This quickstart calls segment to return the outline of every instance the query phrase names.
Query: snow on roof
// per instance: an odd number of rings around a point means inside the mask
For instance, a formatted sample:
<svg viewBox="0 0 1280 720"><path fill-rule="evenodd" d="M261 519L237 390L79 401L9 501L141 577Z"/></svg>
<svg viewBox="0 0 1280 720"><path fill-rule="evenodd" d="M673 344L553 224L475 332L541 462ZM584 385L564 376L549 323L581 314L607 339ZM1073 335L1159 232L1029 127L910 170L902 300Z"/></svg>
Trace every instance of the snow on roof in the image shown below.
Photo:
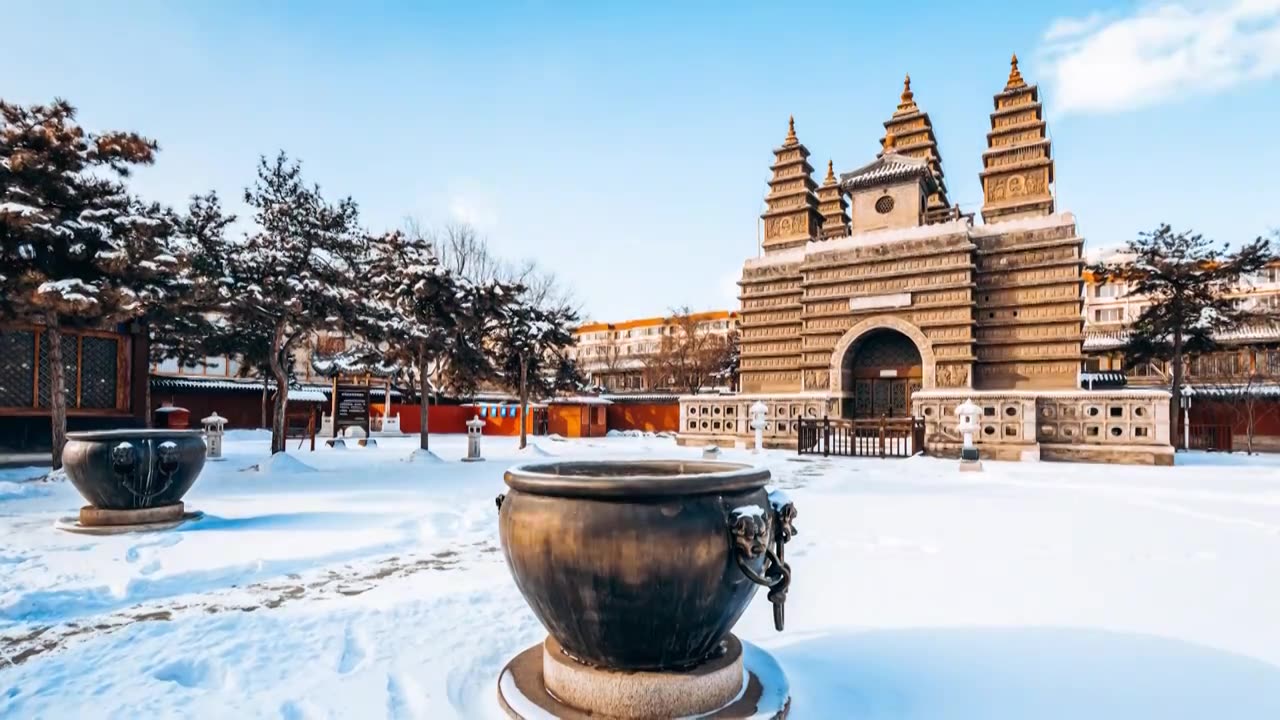
<svg viewBox="0 0 1280 720"><path fill-rule="evenodd" d="M1280 322L1270 321L1244 324L1234 329L1213 332L1213 339L1225 343L1238 343L1280 340ZM1111 330L1107 331L1087 330L1083 345L1083 350L1103 350L1124 347L1130 334L1125 330Z"/></svg>
<svg viewBox="0 0 1280 720"><path fill-rule="evenodd" d="M917 177L932 180L932 175L925 160L893 153L889 153L866 165L851 172L841 174L841 186L846 190L854 190Z"/></svg>
<svg viewBox="0 0 1280 720"><path fill-rule="evenodd" d="M288 400L296 402L325 402L329 399L324 392L319 390L291 388L288 391Z"/></svg>
<svg viewBox="0 0 1280 720"><path fill-rule="evenodd" d="M609 400L601 397L586 395L579 395L577 396L568 396L551 398L546 403L551 404L593 405L609 405L614 404Z"/></svg>
<svg viewBox="0 0 1280 720"><path fill-rule="evenodd" d="M1182 393L1191 396L1214 397L1280 397L1280 383L1258 383L1252 384L1241 383L1237 384L1189 385L1183 388Z"/></svg>
<svg viewBox="0 0 1280 720"><path fill-rule="evenodd" d="M765 255L761 257L747 259L744 264L744 268L768 267L803 262L808 255L826 252L836 251L963 233L973 229L966 220L958 219L948 222L861 232L846 237L829 240L811 241L802 246Z"/></svg>

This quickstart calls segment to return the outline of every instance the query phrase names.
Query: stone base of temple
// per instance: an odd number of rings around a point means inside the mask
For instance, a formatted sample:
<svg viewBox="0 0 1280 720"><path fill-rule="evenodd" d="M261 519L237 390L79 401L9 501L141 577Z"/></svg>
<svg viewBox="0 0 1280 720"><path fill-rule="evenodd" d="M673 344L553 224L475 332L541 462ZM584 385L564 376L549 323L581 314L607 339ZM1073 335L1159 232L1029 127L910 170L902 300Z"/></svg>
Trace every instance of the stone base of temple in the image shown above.
<svg viewBox="0 0 1280 720"><path fill-rule="evenodd" d="M956 427L956 407L969 398L982 409L974 440L983 459L1005 461L1053 461L1172 465L1173 453L1169 435L1169 393L1158 390L1028 390L988 391L968 389L921 390L912 395L912 415L925 420L925 452L932 456L959 458L964 443ZM795 450L800 419L838 418L840 401L823 393L788 394L681 397L681 429L676 442L684 446L754 447L754 434L750 426L749 408L756 402L763 402L767 409L763 447Z"/></svg>

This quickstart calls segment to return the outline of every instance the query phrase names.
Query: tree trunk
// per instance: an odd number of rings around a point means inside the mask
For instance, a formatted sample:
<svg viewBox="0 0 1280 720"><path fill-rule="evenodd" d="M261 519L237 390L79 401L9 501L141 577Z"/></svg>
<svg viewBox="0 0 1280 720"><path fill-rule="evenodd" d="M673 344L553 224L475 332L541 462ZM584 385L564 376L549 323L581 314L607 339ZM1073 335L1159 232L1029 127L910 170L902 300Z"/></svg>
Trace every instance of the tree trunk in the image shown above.
<svg viewBox="0 0 1280 720"><path fill-rule="evenodd" d="M1171 387L1172 416L1171 421L1171 433L1176 435L1172 443L1175 448L1181 446L1184 450L1188 449L1183 439L1187 436L1183 433L1178 433L1178 428L1184 419L1181 400L1183 367L1183 341L1181 328L1174 328ZM1185 417L1185 422L1189 423L1189 417ZM1190 432L1188 427L1184 432Z"/></svg>
<svg viewBox="0 0 1280 720"><path fill-rule="evenodd" d="M528 398L527 375L527 360L522 355L520 363L520 441L519 448L524 449L527 445L527 435L526 424L528 416Z"/></svg>
<svg viewBox="0 0 1280 720"><path fill-rule="evenodd" d="M277 325L270 356L270 365L276 384L275 414L272 420L272 454L285 451L286 439L286 424L288 377L283 364L282 357L287 355L283 346L285 328L283 323Z"/></svg>
<svg viewBox="0 0 1280 720"><path fill-rule="evenodd" d="M266 428L268 425L268 416L269 396L266 377L262 377L262 382L263 386L260 407L260 428Z"/></svg>
<svg viewBox="0 0 1280 720"><path fill-rule="evenodd" d="M428 402L429 398L428 389L429 385L427 369L426 347L420 346L417 356L420 388L419 392L420 398L420 449L429 451L429 411Z"/></svg>
<svg viewBox="0 0 1280 720"><path fill-rule="evenodd" d="M154 427L154 422L152 406L152 396L150 378L150 370L149 367L145 369L146 375L146 381L144 391L144 400L145 410L144 427L150 429Z"/></svg>
<svg viewBox="0 0 1280 720"><path fill-rule="evenodd" d="M45 332L48 339L50 382L49 386L51 433L51 464L53 471L62 468L62 454L66 441L67 423L65 377L58 315L52 311L46 315L46 325Z"/></svg>

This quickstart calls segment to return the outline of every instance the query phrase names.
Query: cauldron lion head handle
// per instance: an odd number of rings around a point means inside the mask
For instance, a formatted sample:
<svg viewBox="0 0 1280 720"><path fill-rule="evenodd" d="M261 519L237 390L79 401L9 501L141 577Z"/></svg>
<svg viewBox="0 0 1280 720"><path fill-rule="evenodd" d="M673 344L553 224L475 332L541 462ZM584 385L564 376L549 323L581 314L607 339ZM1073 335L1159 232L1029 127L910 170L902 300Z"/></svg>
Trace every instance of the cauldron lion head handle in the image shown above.
<svg viewBox="0 0 1280 720"><path fill-rule="evenodd" d="M775 629L783 631L785 619L784 606L791 578L791 569L784 559L784 546L796 533L793 523L797 513L794 505L784 493L776 491L769 495L770 508L767 512L757 506L751 505L736 508L731 512L730 525L736 563L745 575L752 581L769 588L768 599L773 604ZM763 572L758 574L747 562L758 557L763 553L765 557ZM771 525L774 530L772 537L773 547L769 546Z"/></svg>

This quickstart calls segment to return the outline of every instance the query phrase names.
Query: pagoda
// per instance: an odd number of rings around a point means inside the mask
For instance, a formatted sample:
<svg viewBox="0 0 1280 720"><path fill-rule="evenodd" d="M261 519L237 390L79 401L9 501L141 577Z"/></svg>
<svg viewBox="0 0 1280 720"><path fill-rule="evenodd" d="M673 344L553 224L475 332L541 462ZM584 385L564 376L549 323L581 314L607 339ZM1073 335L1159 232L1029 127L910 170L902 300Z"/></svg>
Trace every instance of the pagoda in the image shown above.
<svg viewBox="0 0 1280 720"><path fill-rule="evenodd" d="M829 159L827 174L822 185L817 191L818 209L822 216L821 238L825 239L843 237L850 234L850 223L847 211L848 202L842 189L834 173L833 162Z"/></svg>
<svg viewBox="0 0 1280 720"><path fill-rule="evenodd" d="M925 159L936 181L937 189L929 194L925 211L926 222L936 222L948 219L951 214L938 146L928 113L921 111L915 102L909 74L904 78L904 86L898 106L890 119L884 123L885 137L881 139L882 146L891 135L895 141L895 153L906 156Z"/></svg>
<svg viewBox="0 0 1280 720"><path fill-rule="evenodd" d="M1011 59L1011 69L1004 90L994 96L994 110L991 114L991 130L987 136L988 149L983 152L983 169L980 174L984 196L982 211L983 220L988 223L1025 217L1051 215L1055 207L1051 190L1054 169L1044 116L1036 85L1028 85L1020 74L1016 53Z"/></svg>
<svg viewBox="0 0 1280 720"><path fill-rule="evenodd" d="M807 242L818 238L823 218L818 210L818 200L815 193L818 184L812 179L813 167L806 161L810 154L806 147L797 140L793 115L789 120L789 130L782 146L774 149L775 160L771 168L773 174L769 184L769 191L765 198L767 207L761 217L764 222L763 248L767 252L801 246Z"/></svg>

